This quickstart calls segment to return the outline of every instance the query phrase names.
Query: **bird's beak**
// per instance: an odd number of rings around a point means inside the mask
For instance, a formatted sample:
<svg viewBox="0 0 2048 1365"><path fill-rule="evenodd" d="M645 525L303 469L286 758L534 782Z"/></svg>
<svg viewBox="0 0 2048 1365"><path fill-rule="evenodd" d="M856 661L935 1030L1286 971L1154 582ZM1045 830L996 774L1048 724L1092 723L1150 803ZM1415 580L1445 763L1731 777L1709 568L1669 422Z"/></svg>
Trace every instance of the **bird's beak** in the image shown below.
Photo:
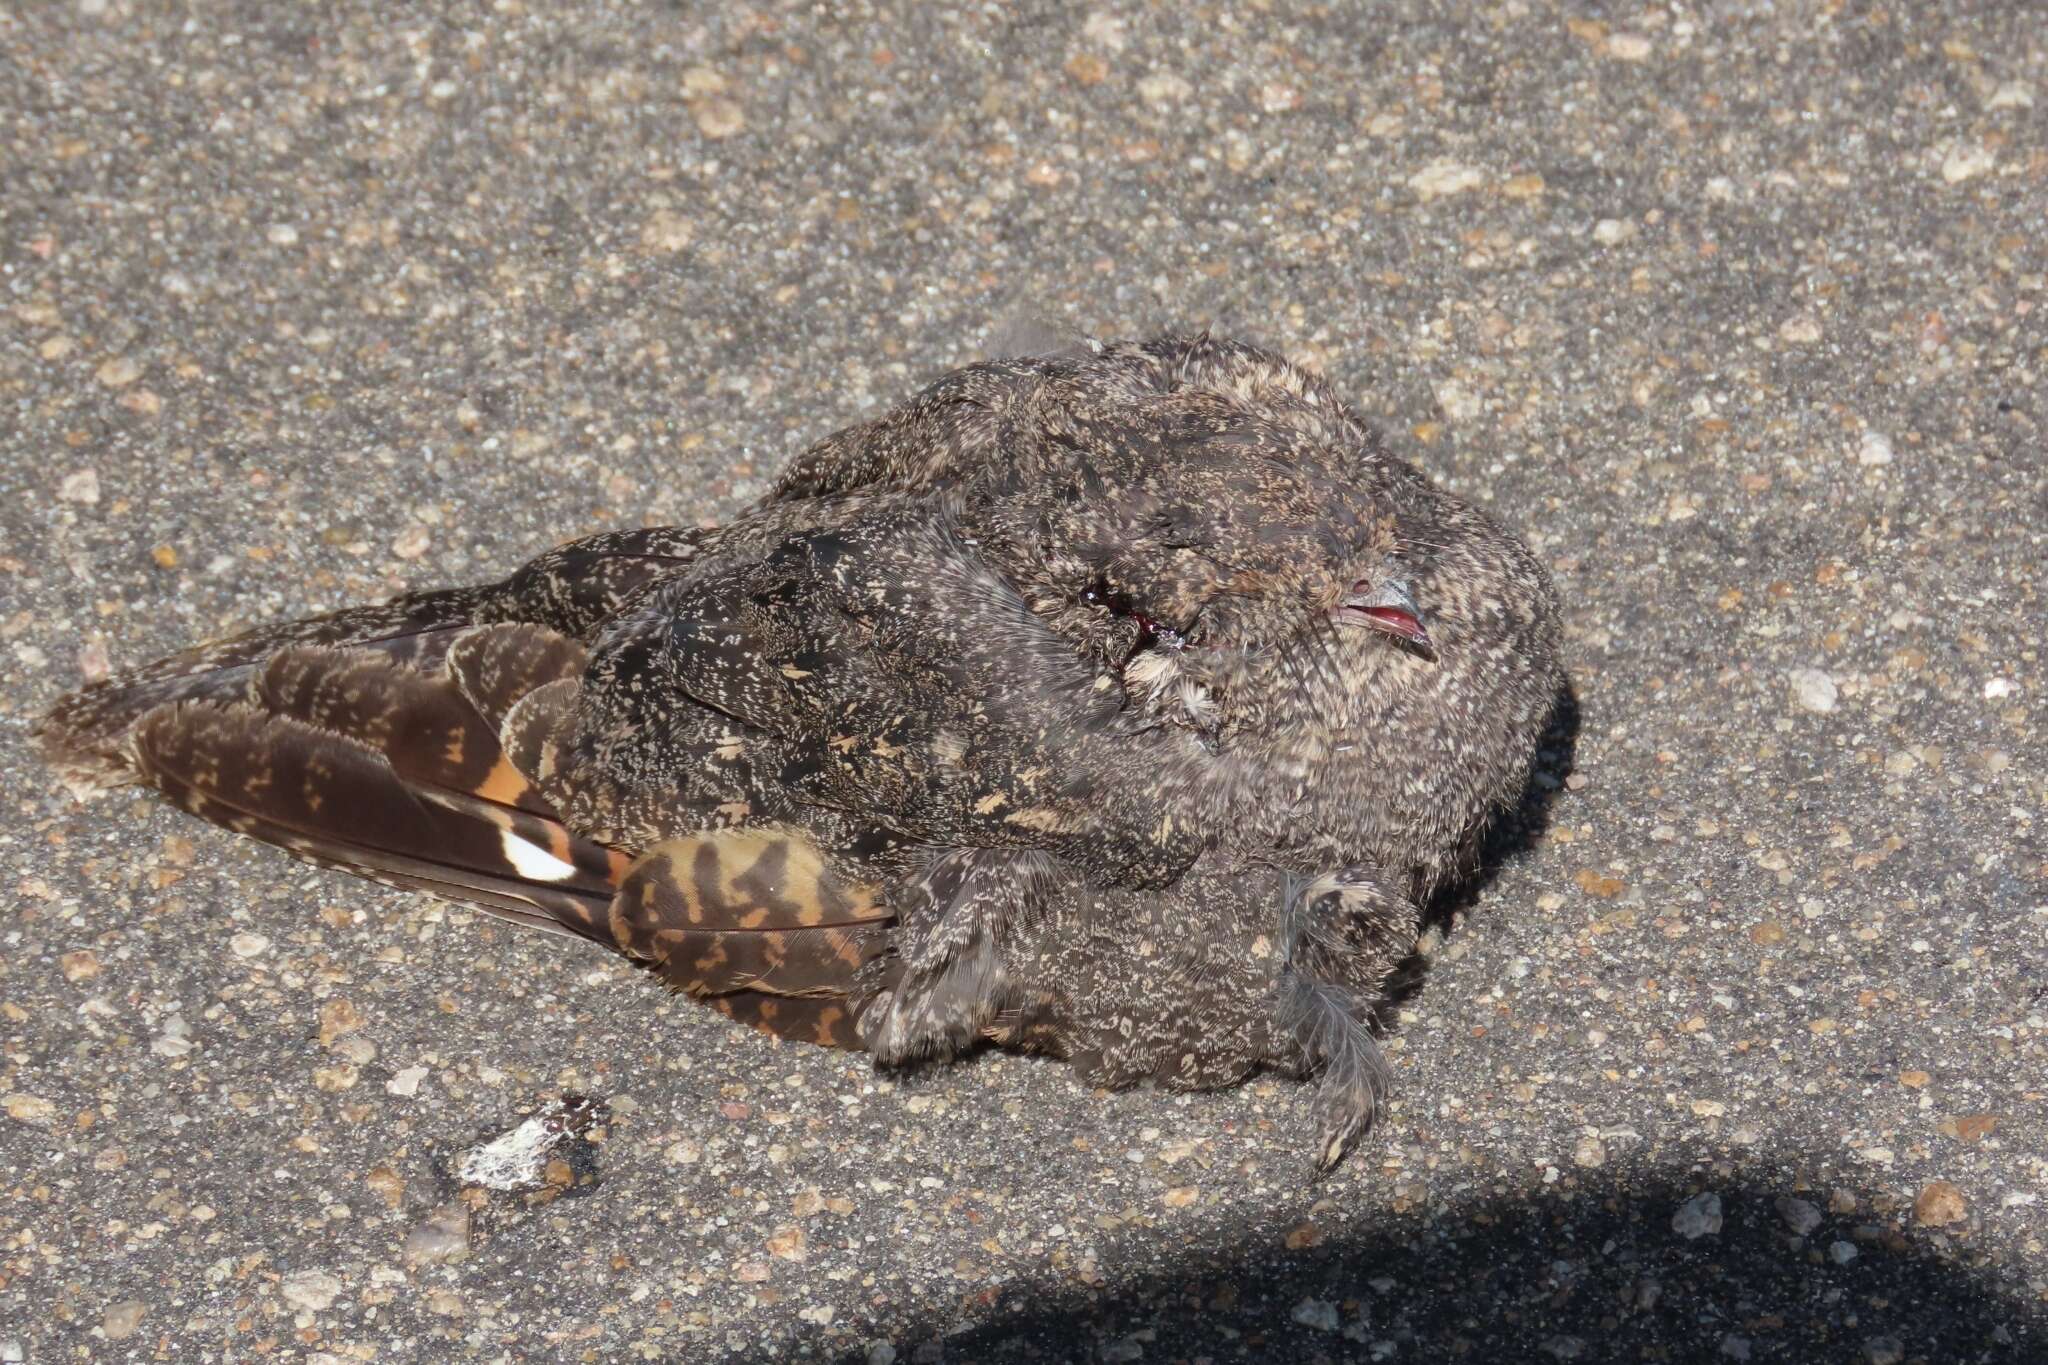
<svg viewBox="0 0 2048 1365"><path fill-rule="evenodd" d="M1352 595L1345 598L1333 614L1339 621L1374 629L1406 642L1433 660L1437 655L1422 614L1406 584L1395 579L1376 584L1355 583Z"/></svg>

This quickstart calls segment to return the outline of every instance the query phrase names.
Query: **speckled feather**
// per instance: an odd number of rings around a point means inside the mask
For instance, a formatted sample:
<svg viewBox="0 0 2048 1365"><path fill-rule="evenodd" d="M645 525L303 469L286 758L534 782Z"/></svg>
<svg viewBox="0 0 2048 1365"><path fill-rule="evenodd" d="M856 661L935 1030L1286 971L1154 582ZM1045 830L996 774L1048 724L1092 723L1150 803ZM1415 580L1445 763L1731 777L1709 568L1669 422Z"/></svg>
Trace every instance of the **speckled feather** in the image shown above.
<svg viewBox="0 0 2048 1365"><path fill-rule="evenodd" d="M1560 682L1558 610L1546 573L1517 539L1386 451L1323 381L1255 348L1200 336L985 363L950 374L898 410L829 437L796 459L766 499L727 527L610 533L554 549L497 584L426 593L273 627L176 655L63 699L41 729L50 757L77 786L141 780L207 818L310 857L607 943L731 1016L791 1037L871 1050L882 1064L954 1056L985 1040L1065 1056L1092 1084L1218 1087L1261 1067L1321 1077L1319 1165L1335 1162L1367 1126L1388 1082L1368 1021L1390 971L1413 948L1419 903L1466 870L1487 824L1518 791Z"/></svg>

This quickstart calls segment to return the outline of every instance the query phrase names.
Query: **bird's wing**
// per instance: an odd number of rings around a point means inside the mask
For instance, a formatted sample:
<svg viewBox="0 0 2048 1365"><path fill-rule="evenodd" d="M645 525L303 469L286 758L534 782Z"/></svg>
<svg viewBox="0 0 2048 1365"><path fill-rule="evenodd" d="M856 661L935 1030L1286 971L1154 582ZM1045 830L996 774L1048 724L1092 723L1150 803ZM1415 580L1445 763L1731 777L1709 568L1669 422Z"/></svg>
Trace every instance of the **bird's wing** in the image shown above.
<svg viewBox="0 0 2048 1365"><path fill-rule="evenodd" d="M483 627L464 635L430 672L362 647L293 646L253 668L242 699L166 702L147 711L127 733L128 754L135 776L201 817L323 863L484 906L511 919L596 937L628 857L566 830L525 775L505 763L493 730L466 697L459 680L487 641L501 661L522 643L529 677L542 677L544 667L571 674L581 663L581 648L539 627Z"/></svg>
<svg viewBox="0 0 2048 1365"><path fill-rule="evenodd" d="M361 648L390 663L433 672L455 640L478 624L525 622L542 625L573 638L582 638L645 587L696 559L704 532L674 528L651 528L592 536L551 549L498 583L411 593L383 602L258 628L181 651L63 697L37 728L46 758L78 788L88 790L134 780L127 742L132 728L153 709L182 702L225 704L243 700L256 673L282 650L302 646Z"/></svg>
<svg viewBox="0 0 2048 1365"><path fill-rule="evenodd" d="M834 811L857 826L886 830L932 848L1042 849L1111 882L1164 882L1191 858L1204 833L1176 826L1158 806L1157 765L1181 756L1182 738L1135 733L1121 723L1118 688L1049 627L946 517L924 509L899 509L787 538L756 558L688 576L651 595L597 645L580 704L581 756L591 783L615 783L620 774L643 773L656 783L703 767L696 727L710 714L737 726L757 783L748 801L773 820L803 809ZM695 716L678 715L684 697L701 709Z"/></svg>
<svg viewBox="0 0 2048 1365"><path fill-rule="evenodd" d="M586 630L591 613L624 604L692 548L687 533L645 533L568 546L498 585L428 594L259 631L164 661L62 701L41 727L45 744L98 779L149 784L198 816L330 866L475 905L506 919L586 937L614 947L733 1016L791 1037L859 1047L844 997L887 912L875 891L839 874L802 838L774 831L714 829L646 850L608 844L566 818L558 803L562 737L588 657L579 639L531 620L491 625L493 617L539 617Z"/></svg>

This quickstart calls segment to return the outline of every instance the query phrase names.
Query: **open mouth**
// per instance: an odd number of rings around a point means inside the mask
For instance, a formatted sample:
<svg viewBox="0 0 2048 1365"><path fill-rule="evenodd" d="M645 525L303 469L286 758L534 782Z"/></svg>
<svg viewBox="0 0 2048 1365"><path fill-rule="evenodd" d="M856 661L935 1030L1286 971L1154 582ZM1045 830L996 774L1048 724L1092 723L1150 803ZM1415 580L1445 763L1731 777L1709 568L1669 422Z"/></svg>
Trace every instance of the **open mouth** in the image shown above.
<svg viewBox="0 0 2048 1365"><path fill-rule="evenodd" d="M1401 641L1427 658L1436 659L1436 650L1422 614L1405 583L1391 581L1378 584L1362 582L1353 585L1352 593L1331 612L1334 619L1343 623L1375 630Z"/></svg>

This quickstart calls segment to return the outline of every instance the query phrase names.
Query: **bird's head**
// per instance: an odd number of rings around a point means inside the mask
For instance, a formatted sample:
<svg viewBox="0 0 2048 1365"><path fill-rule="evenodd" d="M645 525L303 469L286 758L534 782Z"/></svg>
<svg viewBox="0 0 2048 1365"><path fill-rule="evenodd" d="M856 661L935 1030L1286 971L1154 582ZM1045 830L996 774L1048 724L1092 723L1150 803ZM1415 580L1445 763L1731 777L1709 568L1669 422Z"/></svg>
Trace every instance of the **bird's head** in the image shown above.
<svg viewBox="0 0 2048 1365"><path fill-rule="evenodd" d="M1075 643L1111 685L1120 684L1128 721L1176 741L1161 748L1192 800L1223 829L1256 812L1255 839L1312 846L1342 861L1408 862L1412 849L1459 843L1508 784L1556 690L1557 603L1540 563L1485 515L1399 460L1316 378L1269 354L1200 339L1106 352L1099 364L1054 377L1009 419L1017 436L987 476L989 551L1058 634Z"/></svg>
<svg viewBox="0 0 2048 1365"><path fill-rule="evenodd" d="M1170 520L1169 535L1135 537L1077 577L1070 615L1103 668L1121 681L1127 714L1140 727L1194 733L1209 761L1191 764L1184 778L1191 796L1228 824L1250 811L1271 825L1255 837L1316 848L1321 856L1406 862L1411 849L1449 847L1484 816L1487 804L1526 756L1516 740L1548 703L1555 686L1547 634L1556 611L1545 576L1523 548L1463 502L1395 476L1344 483L1286 472L1263 497Z"/></svg>
<svg viewBox="0 0 2048 1365"><path fill-rule="evenodd" d="M1059 626L1121 680L1131 708L1154 724L1198 730L1216 749L1245 748L1284 731L1329 729L1359 722L1403 680L1421 681L1441 663L1432 547L1410 541L1370 470L1333 477L1320 462L1285 460L1263 447L1149 472L1141 497L1076 503L1053 518L1047 542L1067 552L1046 578L1067 585L1068 600L1054 606Z"/></svg>

